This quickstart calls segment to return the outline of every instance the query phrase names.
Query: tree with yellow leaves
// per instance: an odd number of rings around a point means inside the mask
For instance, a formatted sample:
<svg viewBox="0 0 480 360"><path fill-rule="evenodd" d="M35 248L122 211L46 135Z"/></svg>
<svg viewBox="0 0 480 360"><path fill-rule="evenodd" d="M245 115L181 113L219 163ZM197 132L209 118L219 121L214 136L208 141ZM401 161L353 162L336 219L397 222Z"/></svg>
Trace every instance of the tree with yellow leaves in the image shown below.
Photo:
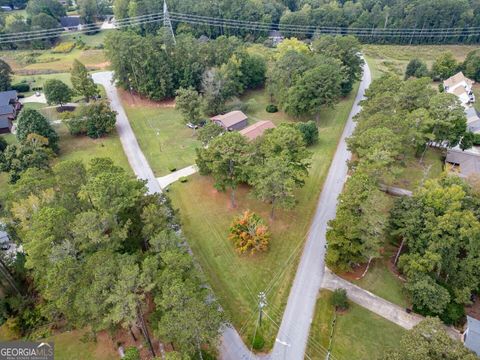
<svg viewBox="0 0 480 360"><path fill-rule="evenodd" d="M229 231L229 238L234 244L236 251L241 254L248 253L253 254L257 252L263 252L268 250L271 235L267 227L261 217L247 209L243 214L234 219Z"/></svg>

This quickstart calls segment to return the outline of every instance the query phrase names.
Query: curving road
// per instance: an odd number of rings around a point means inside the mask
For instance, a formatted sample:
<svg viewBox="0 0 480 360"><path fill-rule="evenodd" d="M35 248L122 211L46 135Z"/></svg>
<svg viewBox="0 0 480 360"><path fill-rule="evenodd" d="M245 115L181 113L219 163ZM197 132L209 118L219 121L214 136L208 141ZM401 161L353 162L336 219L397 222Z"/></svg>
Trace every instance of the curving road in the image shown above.
<svg viewBox="0 0 480 360"><path fill-rule="evenodd" d="M122 144L125 153L128 159L129 163L135 174L139 179L146 180L149 193L161 193L162 191L160 186L146 158L141 150L123 107L117 90L112 81L113 77L113 72L109 71L104 72L97 72L92 74L93 81L105 87L107 96L110 101L110 105L113 110L117 112L117 117L116 128Z"/></svg>
<svg viewBox="0 0 480 360"><path fill-rule="evenodd" d="M271 353L264 357L274 360L303 360L309 334L310 327L314 314L317 296L323 281L325 264L324 263L327 225L329 220L335 218L337 201L347 177L347 160L351 157L346 145L345 139L351 135L355 126L353 118L361 109L359 102L363 99L365 91L371 83L371 74L368 66L365 62L364 71L358 92L330 167L328 175L323 187L296 274L274 347ZM254 356L244 344L235 329L229 327L223 334L221 346L221 360L233 360L254 359L259 357ZM268 314L268 305L266 310Z"/></svg>

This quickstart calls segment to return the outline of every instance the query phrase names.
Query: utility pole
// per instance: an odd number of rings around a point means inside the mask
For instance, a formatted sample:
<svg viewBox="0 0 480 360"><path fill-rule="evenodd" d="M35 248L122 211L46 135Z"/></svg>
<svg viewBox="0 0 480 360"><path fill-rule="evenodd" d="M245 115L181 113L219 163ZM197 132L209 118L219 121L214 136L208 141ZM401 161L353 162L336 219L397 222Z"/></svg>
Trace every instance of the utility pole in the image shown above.
<svg viewBox="0 0 480 360"><path fill-rule="evenodd" d="M168 9L167 5L166 0L164 0L163 6L164 26L164 27L168 28L172 37L174 45L175 44L176 44L175 36L173 30L171 22L169 15Z"/></svg>
<svg viewBox="0 0 480 360"><path fill-rule="evenodd" d="M259 309L259 326L261 327L262 318L263 308L267 306L266 296L265 292L261 291L258 296L259 300L259 305L258 303Z"/></svg>

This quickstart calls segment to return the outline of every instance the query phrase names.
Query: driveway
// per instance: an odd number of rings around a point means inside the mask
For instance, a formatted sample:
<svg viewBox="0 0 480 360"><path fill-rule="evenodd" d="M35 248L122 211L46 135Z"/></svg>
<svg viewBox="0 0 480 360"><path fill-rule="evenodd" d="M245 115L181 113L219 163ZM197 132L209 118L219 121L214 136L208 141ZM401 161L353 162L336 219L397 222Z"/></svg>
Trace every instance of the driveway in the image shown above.
<svg viewBox="0 0 480 360"><path fill-rule="evenodd" d="M112 83L113 72L107 71L109 72L101 72L93 73L92 75L94 82L104 86L111 108L117 112L117 119L116 128L120 138L124 151L135 174L139 179L146 180L149 193L160 193L162 190L146 158L141 150L122 105L117 89Z"/></svg>
<svg viewBox="0 0 480 360"><path fill-rule="evenodd" d="M20 99L20 103L24 104L25 103L41 103L45 104L47 103L46 98L44 93L40 93L40 95L38 96L34 94L28 97Z"/></svg>
<svg viewBox="0 0 480 360"><path fill-rule="evenodd" d="M365 63L364 72L356 98L336 151L320 196L317 207L289 296L288 301L277 336L277 340L269 357L270 359L303 360L309 335L311 322L314 316L316 300L324 278L324 261L326 240L327 222L336 216L337 199L341 192L347 177L347 161L350 157L346 144L345 139L351 135L355 125L353 118L360 110L359 102L363 99L365 91L371 83L371 75L369 67ZM255 358L243 344L239 344L240 336L231 333L235 329L230 329L222 336L221 353L221 358L225 360L233 360ZM266 310L268 314L268 305Z"/></svg>

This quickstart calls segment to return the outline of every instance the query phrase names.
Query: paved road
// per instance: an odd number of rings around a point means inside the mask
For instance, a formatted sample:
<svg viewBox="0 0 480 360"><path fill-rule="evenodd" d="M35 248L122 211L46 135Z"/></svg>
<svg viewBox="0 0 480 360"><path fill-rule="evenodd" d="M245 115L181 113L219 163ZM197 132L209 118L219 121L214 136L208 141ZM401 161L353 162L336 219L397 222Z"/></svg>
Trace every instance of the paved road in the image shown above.
<svg viewBox="0 0 480 360"><path fill-rule="evenodd" d="M337 199L342 190L347 177L347 160L351 157L344 140L352 134L355 124L352 119L360 110L359 102L363 99L365 90L371 83L370 69L365 65L361 84L331 165L319 199L316 211L296 274L277 337L278 340L268 358L275 360L303 360L309 335L310 326L314 313L317 296L323 280L325 266L324 261L327 225L328 221L335 217L336 211ZM236 334L232 334L236 330L230 329L223 335L221 347L221 359L226 360L233 360L255 358L248 350L243 343L239 345L240 337Z"/></svg>
<svg viewBox="0 0 480 360"><path fill-rule="evenodd" d="M112 83L112 77L113 73L108 71L109 72L101 72L93 73L92 75L94 82L104 86L107 96L110 101L110 107L118 113L116 126L124 151L133 170L136 176L141 179L146 180L149 193L161 193L161 188L148 162L140 148L122 105L120 99L117 89Z"/></svg>

